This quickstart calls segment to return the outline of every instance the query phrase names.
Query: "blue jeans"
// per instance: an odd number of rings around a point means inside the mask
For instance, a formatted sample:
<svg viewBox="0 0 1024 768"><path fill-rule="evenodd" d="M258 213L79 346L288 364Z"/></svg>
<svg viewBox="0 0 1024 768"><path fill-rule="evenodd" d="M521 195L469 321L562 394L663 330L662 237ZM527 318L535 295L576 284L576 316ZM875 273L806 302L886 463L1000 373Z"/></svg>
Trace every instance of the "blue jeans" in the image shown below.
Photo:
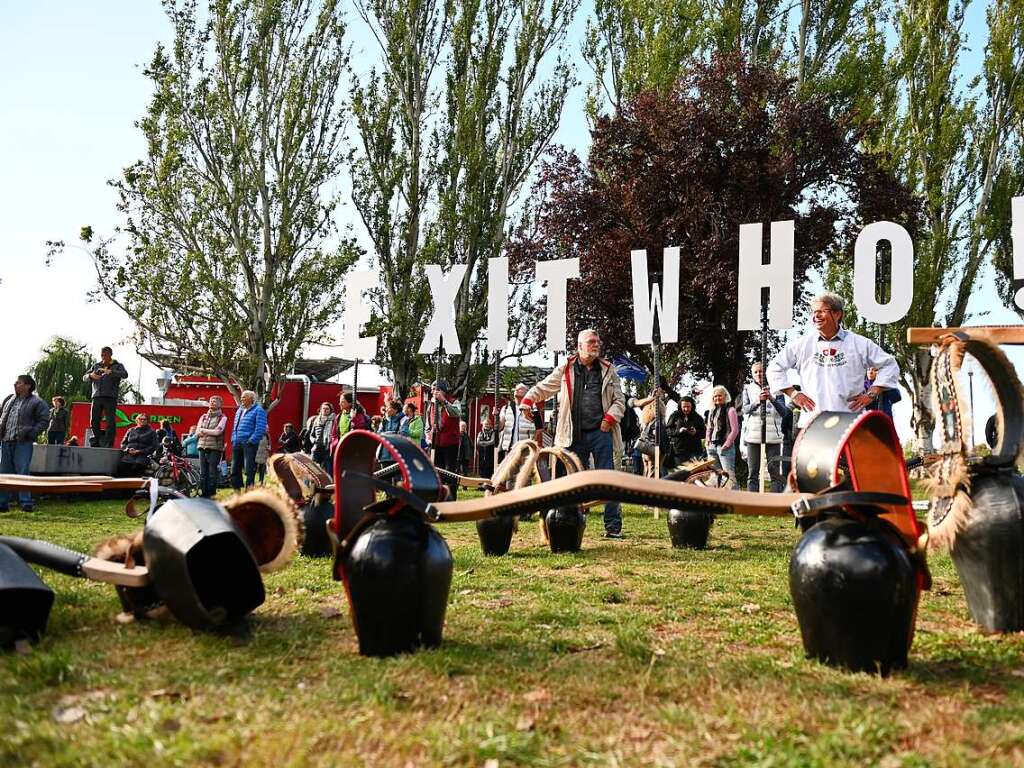
<svg viewBox="0 0 1024 768"><path fill-rule="evenodd" d="M737 448L735 443L728 448L712 444L707 446L707 452L709 459L715 460L717 467L728 474L730 482L730 489L735 490L739 490L739 485L736 478L736 462Z"/></svg>
<svg viewBox="0 0 1024 768"><path fill-rule="evenodd" d="M256 469L255 459L258 445L250 442L243 443L232 443L231 485L236 490L240 490L242 486L242 473L244 462L245 480L245 487L253 487Z"/></svg>
<svg viewBox="0 0 1024 768"><path fill-rule="evenodd" d="M33 443L26 441L3 441L0 445L0 473L7 474L15 474L28 475L33 452ZM31 507L33 503L31 493L27 491L22 491L18 493L19 502L22 507ZM0 491L0 507L8 507L11 494L5 491Z"/></svg>
<svg viewBox="0 0 1024 768"><path fill-rule="evenodd" d="M585 470L589 467L589 463L592 455L595 469L614 469L614 459L612 433L596 429L575 434L569 450L578 456ZM604 508L604 524L606 531L616 533L621 532L622 525L621 508L619 502L608 502Z"/></svg>

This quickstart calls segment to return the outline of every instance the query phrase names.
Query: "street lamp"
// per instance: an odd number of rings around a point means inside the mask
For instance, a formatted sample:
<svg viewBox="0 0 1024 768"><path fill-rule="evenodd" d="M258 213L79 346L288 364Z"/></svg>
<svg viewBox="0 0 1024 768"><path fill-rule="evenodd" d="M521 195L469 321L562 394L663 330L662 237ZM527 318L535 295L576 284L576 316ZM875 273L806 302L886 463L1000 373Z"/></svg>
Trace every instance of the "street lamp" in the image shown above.
<svg viewBox="0 0 1024 768"><path fill-rule="evenodd" d="M165 403L166 398L166 394L173 380L174 372L172 369L162 369L159 374L156 381L157 386L161 393L162 404Z"/></svg>

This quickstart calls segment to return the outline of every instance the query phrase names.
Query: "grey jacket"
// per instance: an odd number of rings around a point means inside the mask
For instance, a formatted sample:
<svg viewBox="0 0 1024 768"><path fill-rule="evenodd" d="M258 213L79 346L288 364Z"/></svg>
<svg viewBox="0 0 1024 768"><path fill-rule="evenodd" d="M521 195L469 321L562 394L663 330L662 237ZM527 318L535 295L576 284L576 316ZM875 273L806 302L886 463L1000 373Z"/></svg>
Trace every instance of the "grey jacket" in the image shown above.
<svg viewBox="0 0 1024 768"><path fill-rule="evenodd" d="M95 380L90 379L90 375L94 373L102 373L107 369L101 361L94 364L83 377L83 381L91 382L92 386L91 398L117 398L120 380L127 378L127 372L124 366L116 360L112 360L108 373L100 378Z"/></svg>
<svg viewBox="0 0 1024 768"><path fill-rule="evenodd" d="M17 433L19 442L34 442L37 436L46 429L49 417L50 406L35 394L30 394L21 405L17 415L18 422ZM0 437L6 433L6 422L8 415L9 407L16 395L12 393L5 398L0 409Z"/></svg>

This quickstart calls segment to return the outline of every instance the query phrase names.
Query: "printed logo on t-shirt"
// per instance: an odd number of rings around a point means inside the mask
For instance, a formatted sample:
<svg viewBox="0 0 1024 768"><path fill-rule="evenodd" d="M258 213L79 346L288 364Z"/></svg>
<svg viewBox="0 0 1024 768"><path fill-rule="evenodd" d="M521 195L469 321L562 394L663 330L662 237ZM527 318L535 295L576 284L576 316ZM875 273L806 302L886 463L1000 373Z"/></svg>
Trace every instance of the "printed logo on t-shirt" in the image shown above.
<svg viewBox="0 0 1024 768"><path fill-rule="evenodd" d="M814 359L817 366L825 368L831 368L844 366L847 362L847 358L844 352L837 348L827 347L817 352Z"/></svg>

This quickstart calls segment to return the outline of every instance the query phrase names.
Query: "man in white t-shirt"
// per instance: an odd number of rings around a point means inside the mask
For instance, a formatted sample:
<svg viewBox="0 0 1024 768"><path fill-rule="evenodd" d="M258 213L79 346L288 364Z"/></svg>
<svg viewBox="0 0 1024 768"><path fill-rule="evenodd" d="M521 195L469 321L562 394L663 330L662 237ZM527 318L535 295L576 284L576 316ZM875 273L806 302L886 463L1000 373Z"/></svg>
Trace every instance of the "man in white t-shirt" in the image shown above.
<svg viewBox="0 0 1024 768"><path fill-rule="evenodd" d="M769 388L774 393L783 392L801 409L799 427L803 428L818 411L857 412L871 405L882 391L898 386L899 368L894 358L871 340L841 327L844 310L843 300L834 294L824 293L812 299L810 306L813 329L808 333L787 343L769 364L767 375ZM864 391L864 371L871 367L878 370L874 385ZM798 370L801 390L796 392L787 376L790 369Z"/></svg>
<svg viewBox="0 0 1024 768"><path fill-rule="evenodd" d="M520 410L520 404L529 389L524 383L518 383L514 391L514 403L506 404L499 413L498 430L500 434L499 451L499 461L503 460L510 447L521 440L534 438L535 425L532 419L525 416Z"/></svg>

